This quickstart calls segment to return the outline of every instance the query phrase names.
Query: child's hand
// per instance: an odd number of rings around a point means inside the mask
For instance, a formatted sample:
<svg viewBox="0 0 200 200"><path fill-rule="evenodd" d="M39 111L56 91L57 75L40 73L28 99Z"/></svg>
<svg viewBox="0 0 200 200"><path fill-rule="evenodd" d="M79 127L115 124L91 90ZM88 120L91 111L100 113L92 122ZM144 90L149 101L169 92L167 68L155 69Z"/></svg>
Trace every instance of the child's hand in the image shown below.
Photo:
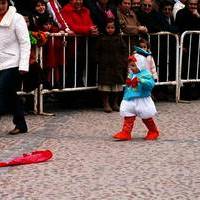
<svg viewBox="0 0 200 200"><path fill-rule="evenodd" d="M139 32L146 33L148 32L148 30L146 26L139 26L138 28Z"/></svg>
<svg viewBox="0 0 200 200"><path fill-rule="evenodd" d="M75 36L75 33L71 30L66 30L66 34L67 32L69 36Z"/></svg>

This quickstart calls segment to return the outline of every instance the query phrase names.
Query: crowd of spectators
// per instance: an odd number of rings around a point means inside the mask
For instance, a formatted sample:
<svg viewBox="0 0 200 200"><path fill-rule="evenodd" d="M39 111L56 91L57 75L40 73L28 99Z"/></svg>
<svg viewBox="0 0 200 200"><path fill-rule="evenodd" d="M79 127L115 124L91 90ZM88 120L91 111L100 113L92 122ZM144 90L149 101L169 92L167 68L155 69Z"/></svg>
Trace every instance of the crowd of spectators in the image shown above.
<svg viewBox="0 0 200 200"><path fill-rule="evenodd" d="M12 0L13 5L16 7L17 11L25 17L28 24L29 30L35 32L40 31L54 33L66 33L71 36L79 35L90 36L96 36L105 35L107 22L113 19L117 33L126 34L136 36L140 35L145 37L149 33L164 31L180 34L187 30L200 30L200 0L68 0L16 0ZM54 68L57 73L55 77L56 85L60 87L61 83L59 81L61 75L59 75L59 67L64 63L60 62L62 59L59 52L50 48L54 48L50 44L47 44L46 50L50 51L44 60L43 66L47 68L47 82L50 82L50 74L48 70ZM67 52L73 60L68 60L68 64L73 66L74 62L74 41L69 41ZM78 65L77 71L80 71L78 79L80 87L83 83L82 82L83 69ZM60 41L56 39L54 47L59 45ZM83 47L77 54L83 56ZM53 58L53 54L58 55ZM81 45L81 41L77 42ZM91 58L88 62L92 62ZM82 62L82 57L79 62ZM47 84L47 88L49 88L48 83Z"/></svg>
<svg viewBox="0 0 200 200"><path fill-rule="evenodd" d="M80 34L89 35L94 34L96 35L105 33L105 25L108 19L112 18L115 22L116 27L118 32L129 33L127 34L149 33L162 31L181 32L185 30L199 30L200 11L199 10L199 0L125 0L69 0L32 0L28 1L24 0L12 0L12 1L18 12L25 16L28 16L30 20L29 30L39 30L38 20L45 15L49 17L59 29L61 31L69 32L69 34Z"/></svg>

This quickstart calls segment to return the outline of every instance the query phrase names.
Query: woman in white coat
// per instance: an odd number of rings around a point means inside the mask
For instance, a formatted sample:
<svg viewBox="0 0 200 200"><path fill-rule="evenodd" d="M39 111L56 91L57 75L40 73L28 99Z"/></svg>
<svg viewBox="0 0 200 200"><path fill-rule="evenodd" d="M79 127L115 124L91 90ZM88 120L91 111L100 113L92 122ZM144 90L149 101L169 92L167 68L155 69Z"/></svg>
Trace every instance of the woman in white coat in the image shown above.
<svg viewBox="0 0 200 200"><path fill-rule="evenodd" d="M26 23L22 15L16 13L15 7L11 6L9 0L0 0L0 62L0 117L8 111L8 107L12 111L13 117L13 123L15 124L15 128L8 133L13 134L24 133L28 131L21 102L17 94L17 84L18 86L20 81L22 73L23 74L29 71L30 42L29 35Z"/></svg>

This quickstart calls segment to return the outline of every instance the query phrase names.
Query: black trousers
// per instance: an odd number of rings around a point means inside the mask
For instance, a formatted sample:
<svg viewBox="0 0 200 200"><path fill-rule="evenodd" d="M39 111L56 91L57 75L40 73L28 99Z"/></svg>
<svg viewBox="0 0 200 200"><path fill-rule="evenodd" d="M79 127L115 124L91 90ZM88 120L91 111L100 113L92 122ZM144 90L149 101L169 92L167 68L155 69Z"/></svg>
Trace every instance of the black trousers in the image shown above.
<svg viewBox="0 0 200 200"><path fill-rule="evenodd" d="M11 112L13 115L13 124L14 122L16 128L18 128L22 130L26 130L28 128L27 127L24 115L23 106L23 105L18 95L17 96L17 91L21 82L21 77L17 66L16 68L12 68L3 70L0 70L0 116L1 116L6 113Z"/></svg>

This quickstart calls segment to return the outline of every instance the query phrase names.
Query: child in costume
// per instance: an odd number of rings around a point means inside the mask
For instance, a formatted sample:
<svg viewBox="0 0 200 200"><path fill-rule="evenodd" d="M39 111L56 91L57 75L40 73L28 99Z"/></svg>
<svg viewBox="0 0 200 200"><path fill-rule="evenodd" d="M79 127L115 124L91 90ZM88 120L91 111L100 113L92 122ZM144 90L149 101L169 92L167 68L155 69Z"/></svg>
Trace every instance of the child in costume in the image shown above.
<svg viewBox="0 0 200 200"><path fill-rule="evenodd" d="M156 71L156 67L152 54L150 50L150 44L147 40L143 39L140 39L138 44L140 45L134 47L134 51L133 54L137 61L136 60L136 64L140 66L149 70L152 74L155 81L159 80L158 79L158 76Z"/></svg>
<svg viewBox="0 0 200 200"><path fill-rule="evenodd" d="M153 117L157 112L153 101L151 97L151 92L155 84L152 74L146 68L142 68L142 66L138 64L136 58L133 56L129 56L128 61L129 61L128 70L128 76L126 81L126 85L124 93L123 99L120 106L120 114L124 119L124 123L123 127L121 131L113 135L113 138L120 140L132 140L131 134L136 116L140 117L148 129L148 132L145 138L147 140L155 140L159 136L159 132L154 122Z"/></svg>

